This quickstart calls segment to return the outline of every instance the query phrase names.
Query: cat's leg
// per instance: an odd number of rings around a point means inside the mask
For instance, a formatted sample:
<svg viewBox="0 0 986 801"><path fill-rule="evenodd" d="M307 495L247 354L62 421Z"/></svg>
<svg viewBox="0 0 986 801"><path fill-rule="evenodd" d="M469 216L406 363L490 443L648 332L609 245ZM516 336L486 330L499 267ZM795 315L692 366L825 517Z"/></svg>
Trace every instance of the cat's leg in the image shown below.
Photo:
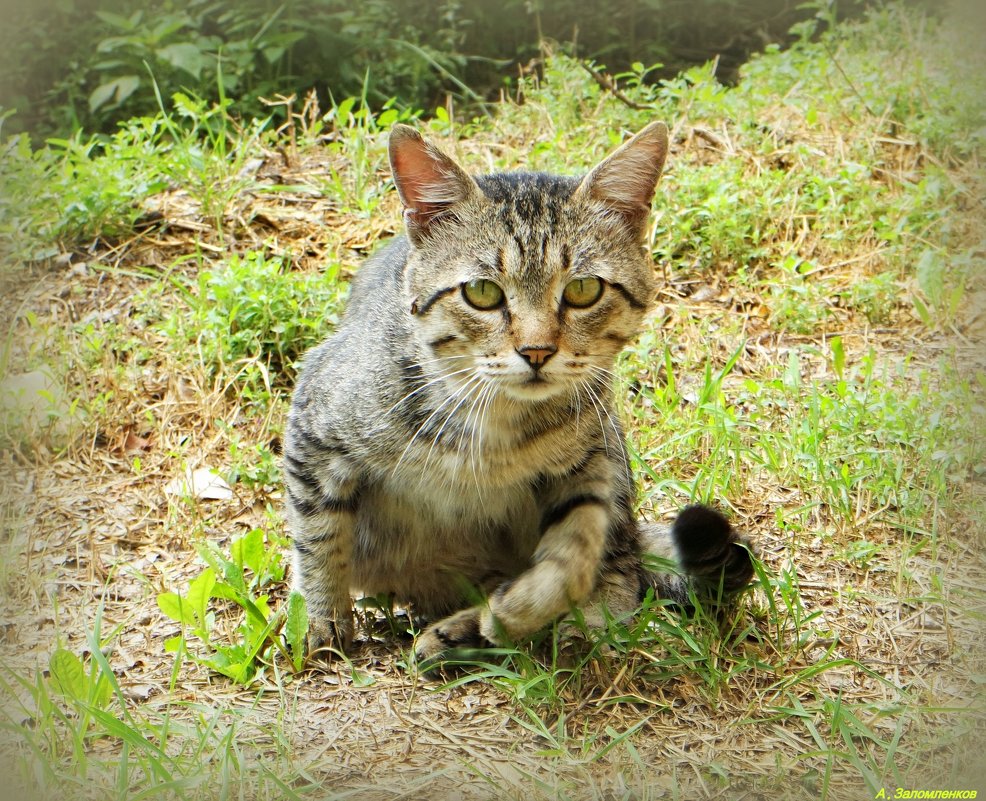
<svg viewBox="0 0 986 801"><path fill-rule="evenodd" d="M620 619L636 611L648 586L653 588L656 595L686 607L691 592L714 605L747 586L754 575L752 549L747 539L736 532L724 516L705 506L693 506L684 509L670 525L641 522L639 535L642 551L666 560L674 566L671 571L650 571L642 566L638 552L618 547L602 557L605 538L588 548L572 532L585 533L579 524L600 525L600 519L586 521L583 516L574 516L569 525L548 531L534 556L535 565L512 582L506 582L493 593L487 605L468 608L435 623L418 638L415 651L418 660L432 659L455 647L488 646L534 632L584 600L582 615L589 627L603 627L607 615ZM616 537L616 543L627 544L635 541L627 531L626 536ZM568 503L581 505L577 495Z"/></svg>
<svg viewBox="0 0 986 801"><path fill-rule="evenodd" d="M588 628L601 628L605 626L607 618L626 619L633 615L639 607L646 588L645 571L641 563L639 552L634 550L607 554L590 598L580 609L581 622ZM576 634L580 628L570 627L565 630ZM633 535L635 543L637 533L634 529Z"/></svg>
<svg viewBox="0 0 986 801"><path fill-rule="evenodd" d="M353 634L351 586L353 543L360 488L352 465L342 449L304 447L289 434L285 446L284 469L287 503L286 507L288 526L292 539L294 588L304 596L309 616L308 652L312 653L325 648L347 649Z"/></svg>
<svg viewBox="0 0 986 801"><path fill-rule="evenodd" d="M455 647L509 642L537 631L589 597L593 589L603 555L610 516L609 492L604 479L571 481L547 494L548 499L541 523L544 532L531 560L532 567L499 585L485 603L459 612L434 624L419 636L414 650L418 660L430 660Z"/></svg>
<svg viewBox="0 0 986 801"><path fill-rule="evenodd" d="M532 559L533 565L512 581L505 582L490 596L487 606L480 611L480 633L488 640L495 642L512 641L537 631L589 597L594 587L603 555L610 518L609 504L600 494L578 493L571 495L548 509L541 524L545 531Z"/></svg>
<svg viewBox="0 0 986 801"><path fill-rule="evenodd" d="M645 583L653 588L657 597L669 599L678 604L687 605L690 590L702 598L714 602L735 593L748 585L754 574L751 545L747 539L735 531L727 519L717 511L701 505L695 505L684 508L671 524L640 523L642 551L674 563L674 572L645 571Z"/></svg>

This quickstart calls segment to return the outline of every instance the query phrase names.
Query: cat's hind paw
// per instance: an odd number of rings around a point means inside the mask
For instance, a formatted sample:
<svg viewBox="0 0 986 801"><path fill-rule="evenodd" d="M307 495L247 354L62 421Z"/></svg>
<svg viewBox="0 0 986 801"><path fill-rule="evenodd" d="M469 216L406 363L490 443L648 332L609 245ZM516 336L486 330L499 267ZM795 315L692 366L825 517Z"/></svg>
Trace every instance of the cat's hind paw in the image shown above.
<svg viewBox="0 0 986 801"><path fill-rule="evenodd" d="M426 673L436 669L455 650L494 647L480 632L480 610L477 606L460 611L438 621L427 628L416 638L414 650L415 661Z"/></svg>
<svg viewBox="0 0 986 801"><path fill-rule="evenodd" d="M334 618L317 618L310 621L307 637L306 652L308 660L327 661L335 655L344 654L351 647L354 631L353 617L341 615Z"/></svg>

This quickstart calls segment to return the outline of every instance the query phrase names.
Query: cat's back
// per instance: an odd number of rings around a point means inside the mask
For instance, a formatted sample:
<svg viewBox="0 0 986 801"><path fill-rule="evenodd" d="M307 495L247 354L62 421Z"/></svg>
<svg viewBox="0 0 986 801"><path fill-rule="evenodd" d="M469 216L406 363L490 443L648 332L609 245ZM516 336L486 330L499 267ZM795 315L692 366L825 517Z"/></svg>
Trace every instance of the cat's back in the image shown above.
<svg viewBox="0 0 986 801"><path fill-rule="evenodd" d="M393 312L400 306L401 278L409 255L409 246L406 236L399 235L382 246L362 265L353 278L341 327L357 326L362 327L377 325L394 316Z"/></svg>
<svg viewBox="0 0 986 801"><path fill-rule="evenodd" d="M305 357L292 402L291 416L297 418L317 418L308 422L321 426L331 423L333 427L351 428L354 421L361 420L360 411L372 416L375 412L375 398L383 387L392 382L390 352L406 334L401 328L405 326L398 311L401 307L401 276L409 254L405 236L398 236L375 253L360 267L352 281L344 315L337 329ZM351 414L343 414L346 408Z"/></svg>

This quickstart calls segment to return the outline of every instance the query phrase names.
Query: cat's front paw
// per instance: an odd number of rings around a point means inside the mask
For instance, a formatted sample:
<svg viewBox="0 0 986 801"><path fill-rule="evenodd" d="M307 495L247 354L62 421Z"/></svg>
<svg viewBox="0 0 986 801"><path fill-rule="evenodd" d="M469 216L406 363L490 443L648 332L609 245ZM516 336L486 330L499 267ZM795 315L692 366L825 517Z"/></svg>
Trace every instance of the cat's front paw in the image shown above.
<svg viewBox="0 0 986 801"><path fill-rule="evenodd" d="M426 672L436 667L453 651L457 649L493 647L491 643L480 633L480 609L473 607L458 612L440 620L423 631L416 639L414 653L416 661Z"/></svg>
<svg viewBox="0 0 986 801"><path fill-rule="evenodd" d="M307 647L306 651L308 659L316 659L327 660L334 654L345 653L351 645L354 631L352 615L338 615L333 617L321 617L310 620L307 638Z"/></svg>

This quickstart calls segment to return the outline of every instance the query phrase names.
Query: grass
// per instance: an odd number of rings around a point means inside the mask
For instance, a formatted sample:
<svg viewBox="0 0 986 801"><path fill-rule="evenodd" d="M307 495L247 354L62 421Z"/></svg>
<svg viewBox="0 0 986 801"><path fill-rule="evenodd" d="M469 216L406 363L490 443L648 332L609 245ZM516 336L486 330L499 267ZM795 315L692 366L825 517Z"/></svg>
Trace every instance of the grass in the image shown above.
<svg viewBox="0 0 986 801"><path fill-rule="evenodd" d="M282 129L236 121L228 100L214 108L180 95L153 117L128 121L113 138L32 145L24 136L4 139L0 186L5 321L0 586L6 615L0 630L0 751L13 798L388 798L459 794L463 798L861 798L896 789L986 789L979 765L986 717L983 694L984 409L982 195L982 68L955 25L889 5L858 26L847 25L751 60L735 88L718 84L711 64L652 87L623 75L629 106L601 89L578 63L558 53L491 115L469 120L443 109L424 119L393 104L372 112L361 98L344 99L323 114L310 97ZM722 505L758 543L757 581L729 611L680 612L650 598L636 616L589 631L574 620L509 649L466 653L442 680L419 676L410 660L412 622L380 598L360 605L366 628L358 649L319 672L298 670L299 611L285 584L277 451L298 359L339 319L349 277L369 251L400 228L399 206L386 172L386 130L410 119L473 168L584 170L630 131L656 117L673 123L674 144L648 241L663 279L656 309L617 367L645 517L663 518L693 499ZM232 488L225 499L164 491L176 478L210 467Z"/></svg>

